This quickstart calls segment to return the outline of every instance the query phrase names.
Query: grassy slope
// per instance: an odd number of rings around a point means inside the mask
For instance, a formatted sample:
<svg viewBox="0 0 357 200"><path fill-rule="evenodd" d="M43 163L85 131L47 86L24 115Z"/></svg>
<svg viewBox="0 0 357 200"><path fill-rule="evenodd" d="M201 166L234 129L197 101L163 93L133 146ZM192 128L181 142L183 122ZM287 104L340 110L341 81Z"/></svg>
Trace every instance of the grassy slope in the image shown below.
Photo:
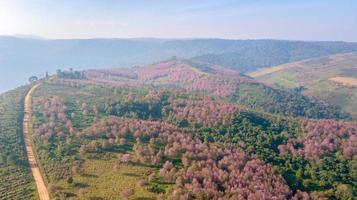
<svg viewBox="0 0 357 200"><path fill-rule="evenodd" d="M28 89L27 87L21 87L6 93L5 93L0 96L0 199L38 199L34 183L33 182L31 172L27 162L22 135L22 126L23 104L23 98Z"/></svg>
<svg viewBox="0 0 357 200"><path fill-rule="evenodd" d="M141 187L137 185L138 181L145 178L149 174L150 174L156 170L153 168L136 164L119 164L117 172L112 170L113 166L117 163L117 159L110 159L106 160L102 159L97 160L91 159L87 159L83 165L83 168L86 173L85 175L78 175L74 176L74 184L69 184L64 180L58 181L57 184L62 187L67 191L71 192L75 194L79 188L85 188L85 196L79 199L96 199L110 199L114 200L120 198L122 189L133 188L135 195L131 198L136 199L152 199L152 200L156 198L156 194L149 192L145 187Z"/></svg>
<svg viewBox="0 0 357 200"><path fill-rule="evenodd" d="M345 54L340 54L308 60L286 64L261 70L250 74L252 76L258 79L285 87L289 88L293 88L301 86L305 87L304 94L322 99L336 105L341 106L343 110L349 112L355 116L357 116L357 88L352 84L340 84L332 79L336 77L347 77L355 79L357 78L357 53L349 53Z"/></svg>

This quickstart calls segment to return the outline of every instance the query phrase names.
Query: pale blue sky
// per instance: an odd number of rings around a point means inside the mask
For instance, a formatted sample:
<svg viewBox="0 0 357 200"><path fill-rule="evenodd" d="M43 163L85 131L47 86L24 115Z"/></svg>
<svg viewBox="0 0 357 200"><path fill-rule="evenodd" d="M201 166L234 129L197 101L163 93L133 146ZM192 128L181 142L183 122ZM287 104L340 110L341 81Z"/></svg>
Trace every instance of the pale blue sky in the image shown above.
<svg viewBox="0 0 357 200"><path fill-rule="evenodd" d="M0 0L0 35L12 35L17 34L36 35L48 38L75 38L116 37L120 38L135 37L183 38L223 38L246 39L268 38L302 40L332 40L357 41L357 0L351 0L210 0L83 0Z"/></svg>

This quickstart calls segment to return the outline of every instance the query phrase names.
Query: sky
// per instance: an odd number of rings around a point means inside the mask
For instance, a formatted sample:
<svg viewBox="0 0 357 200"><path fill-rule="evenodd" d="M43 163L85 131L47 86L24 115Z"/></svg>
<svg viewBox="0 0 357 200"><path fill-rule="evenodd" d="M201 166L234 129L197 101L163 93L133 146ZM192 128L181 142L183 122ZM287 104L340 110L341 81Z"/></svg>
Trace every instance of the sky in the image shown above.
<svg viewBox="0 0 357 200"><path fill-rule="evenodd" d="M167 38L218 38L241 39L260 39L264 38L298 40L325 40L352 41L357 42L357 0L351 0L59 0L0 0L0 35L33 35L51 39L74 38L129 38L144 37Z"/></svg>

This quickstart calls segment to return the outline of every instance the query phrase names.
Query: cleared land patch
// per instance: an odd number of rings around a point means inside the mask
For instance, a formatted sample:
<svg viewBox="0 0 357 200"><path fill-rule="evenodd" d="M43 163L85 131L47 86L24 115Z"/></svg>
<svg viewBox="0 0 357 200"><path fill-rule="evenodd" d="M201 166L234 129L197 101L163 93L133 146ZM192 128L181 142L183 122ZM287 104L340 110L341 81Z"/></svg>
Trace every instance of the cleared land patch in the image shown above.
<svg viewBox="0 0 357 200"><path fill-rule="evenodd" d="M347 77L343 77L339 76L341 77L335 77L328 79L330 80L344 85L348 85L357 86L357 79L355 78Z"/></svg>
<svg viewBox="0 0 357 200"><path fill-rule="evenodd" d="M294 63L290 63L277 66L265 68L249 73L247 74L250 76L254 78L263 76L276 72L281 71L286 69L300 66L300 63L302 62L292 62Z"/></svg>

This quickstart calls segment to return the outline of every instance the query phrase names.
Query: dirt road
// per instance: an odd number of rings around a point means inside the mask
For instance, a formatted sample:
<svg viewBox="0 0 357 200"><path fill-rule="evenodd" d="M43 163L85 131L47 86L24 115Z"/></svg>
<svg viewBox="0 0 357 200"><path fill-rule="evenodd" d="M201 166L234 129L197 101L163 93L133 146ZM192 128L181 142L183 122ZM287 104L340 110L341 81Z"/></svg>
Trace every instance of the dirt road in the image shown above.
<svg viewBox="0 0 357 200"><path fill-rule="evenodd" d="M36 159L34 155L34 151L31 144L30 134L31 102L31 96L33 92L40 84L39 82L38 84L34 85L27 94L24 101L24 111L23 128L23 132L25 144L26 151L28 159L31 169L36 185L38 192L40 200L48 200L50 199L48 191L45 184L41 173L39 168L39 164Z"/></svg>

